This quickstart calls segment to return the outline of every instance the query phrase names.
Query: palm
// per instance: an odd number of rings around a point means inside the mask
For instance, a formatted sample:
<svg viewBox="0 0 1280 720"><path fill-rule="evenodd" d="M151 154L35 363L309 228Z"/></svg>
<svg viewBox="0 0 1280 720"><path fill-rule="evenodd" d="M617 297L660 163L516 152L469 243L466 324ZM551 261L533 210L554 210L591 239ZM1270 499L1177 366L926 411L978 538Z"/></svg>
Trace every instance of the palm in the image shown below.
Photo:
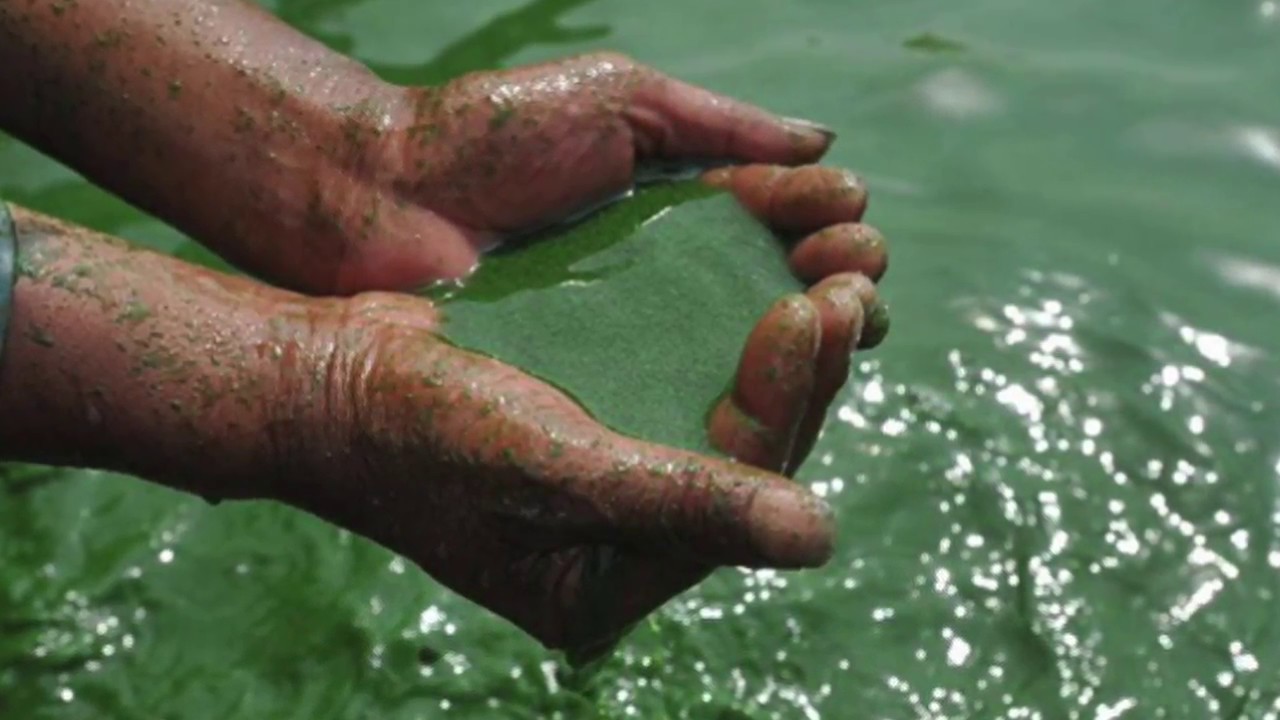
<svg viewBox="0 0 1280 720"><path fill-rule="evenodd" d="M441 582L521 626L548 646L577 648L606 639L671 596L670 580L654 581L679 558L702 567L725 563L794 567L820 564L830 552L830 529L819 501L780 477L724 461L622 437L600 426L564 394L512 367L456 348L432 336L415 297L374 295L337 330L339 347L351 348L347 385L334 389L353 400L353 438L318 461L313 473L359 491L305 499L304 506L412 558Z"/></svg>

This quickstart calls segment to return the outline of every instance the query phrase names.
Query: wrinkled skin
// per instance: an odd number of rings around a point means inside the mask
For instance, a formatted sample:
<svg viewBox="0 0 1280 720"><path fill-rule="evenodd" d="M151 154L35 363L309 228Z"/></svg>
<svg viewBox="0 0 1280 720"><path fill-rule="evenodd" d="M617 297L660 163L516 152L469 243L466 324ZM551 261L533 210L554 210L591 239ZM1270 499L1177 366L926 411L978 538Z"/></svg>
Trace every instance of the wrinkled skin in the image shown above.
<svg viewBox="0 0 1280 720"><path fill-rule="evenodd" d="M361 405L351 410L371 423L360 443L332 442L358 448L356 478L373 457L391 457L394 469L376 463L374 474L409 479L380 503L384 513L364 521L347 517L347 492L316 510L406 553L438 579L516 623L550 647L566 648L580 661L604 652L629 625L724 564L802 568L826 562L833 541L831 521L820 500L777 477L617 436L600 426L560 392L508 367L429 338L440 318L423 313L419 301L377 294L361 297L359 308L338 326L335 347L357 347L346 372L359 383L346 393ZM750 168L720 171L707 179L735 191L749 208L781 232L809 232L808 214L827 226L796 245L791 258L802 278L818 279L806 294L784 297L768 310L750 335L733 390L712 413L708 430L714 446L741 461L778 474L793 472L811 449L830 405L846 378L867 317L878 303L873 282L884 270L883 242L865 242L868 230L855 223L863 210L863 192L843 173L817 168ZM433 456L448 458L445 484L413 483L413 469L428 467ZM404 507L432 521L385 522L391 507ZM450 512L424 512L430 506L450 507Z"/></svg>
<svg viewBox="0 0 1280 720"><path fill-rule="evenodd" d="M751 334L732 390L712 413L709 431L715 445L742 463L718 460L622 437L600 426L564 394L512 367L456 348L435 336L440 312L423 299L384 292L329 299L308 298L181 263L20 210L21 261L13 327L20 328L0 369L0 388L11 411L0 417L0 455L32 461L83 464L126 471L212 498L272 498L308 510L409 557L438 580L515 623L545 644L584 660L602 653L633 623L722 564L809 568L827 561L833 542L833 521L822 502L784 477L807 453L877 301L871 280L839 263L806 293L779 299ZM871 244L865 252L840 257L876 277L884 267L883 246ZM744 196L761 189L749 168L712 177ZM814 170L771 172L779 178Z"/></svg>
<svg viewBox="0 0 1280 720"><path fill-rule="evenodd" d="M353 232L336 285L356 289L412 287L425 281L463 277L476 265L483 250L514 235L524 235L609 200L631 187L637 168L649 162L760 164L742 173L712 172L709 180L743 187L739 195L747 206L779 229L792 235L829 229L818 244L834 247L854 244L856 224L865 203L865 190L856 175L817 167L788 174L782 167L814 162L826 152L833 135L809 123L779 118L760 109L677 81L619 55L597 54L507 71L469 74L440 88L408 88L391 127L379 137L386 176L381 178L375 223L383 232ZM335 221L351 226L371 219L337 215ZM831 264L819 262L809 273L814 281Z"/></svg>
<svg viewBox="0 0 1280 720"><path fill-rule="evenodd" d="M791 568L820 566L830 556L833 524L823 503L780 476L797 468L811 449L828 408L849 374L851 356L863 335L864 321L878 304L873 282L886 268L882 242L863 243L855 222L863 203L849 201L845 174L815 169L748 168L721 172L708 180L730 187L762 218L785 230L807 230L809 224L792 210L805 198L805 211L832 225L797 245L792 257L819 279L806 294L782 298L766 313L748 339L733 389L712 412L708 430L714 446L740 461L771 472L757 475L746 468L635 441L606 431L559 391L500 363L467 353L427 336L441 317L427 318L416 301L382 293L363 297L360 310L340 324L334 347L357 348L346 366L358 385L344 393L360 403L353 410L373 425L358 444L360 469L372 458L394 458L394 471L377 463L378 475L410 479L381 502L380 509L449 507L430 522L389 523L378 513L365 522L349 517L348 494L337 494L320 512L406 553L441 581L519 625L550 647L567 649L577 661L603 654L629 626L724 563ZM447 457L444 486L415 483L413 469ZM804 255L829 239L859 242L854 249L813 260ZM821 189L827 203L810 200L814 187Z"/></svg>
<svg viewBox="0 0 1280 720"><path fill-rule="evenodd" d="M706 181L729 190L791 245L790 262L809 292L779 300L747 338L733 390L710 414L713 444L741 462L720 461L622 438L598 426L564 395L513 368L459 350L434 337L436 310L420 299L376 293L341 299L311 299L128 248L31 213L19 213L24 235L12 341L0 370L0 395L12 411L0 416L0 450L5 457L121 469L213 498L264 497L287 501L385 544L459 592L509 619L546 644L586 658L604 651L628 626L720 564L808 568L826 561L833 541L831 518L819 500L784 479L809 453L833 397L847 377L851 350L877 344L888 325L874 286L887 265L882 237L860 222L867 196L860 182L848 172L814 166L832 141L828 132L689 86L618 55L600 54L507 71L467 75L439 88L396 88L240 0L92 0L47 4L0 0L0 126L272 283L318 295L400 290L467 275L487 247L578 213L627 189L639 163L714 161Z"/></svg>

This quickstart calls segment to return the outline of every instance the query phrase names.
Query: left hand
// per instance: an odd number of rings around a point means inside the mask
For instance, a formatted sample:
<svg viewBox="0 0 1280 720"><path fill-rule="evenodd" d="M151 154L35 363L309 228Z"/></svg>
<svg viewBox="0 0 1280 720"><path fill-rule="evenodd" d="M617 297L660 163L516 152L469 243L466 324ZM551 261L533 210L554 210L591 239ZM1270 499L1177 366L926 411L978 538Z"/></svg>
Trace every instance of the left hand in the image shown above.
<svg viewBox="0 0 1280 720"><path fill-rule="evenodd" d="M778 230L798 239L811 232L827 230L797 246L796 269L810 283L841 269L877 277L883 270L883 251L866 266L837 267L855 247L880 242L874 230L855 225L865 207L866 193L859 179L846 171L811 166L786 173L783 168L813 163L826 153L834 134L806 121L787 119L682 82L617 54L594 54L511 70L468 74L440 87L403 88L392 95L391 107L373 107L333 117L331 123L345 127L345 171L334 177L320 178L309 209L317 218L297 226L309 237L282 238L297 250L286 254L286 267L263 270L275 280L321 292L407 289L468 275L488 248L508 238L544 228L615 197L631 187L638 166L647 162L761 164L732 173L712 173L712 182L731 185L745 204ZM331 234L338 251L312 252L321 234Z"/></svg>

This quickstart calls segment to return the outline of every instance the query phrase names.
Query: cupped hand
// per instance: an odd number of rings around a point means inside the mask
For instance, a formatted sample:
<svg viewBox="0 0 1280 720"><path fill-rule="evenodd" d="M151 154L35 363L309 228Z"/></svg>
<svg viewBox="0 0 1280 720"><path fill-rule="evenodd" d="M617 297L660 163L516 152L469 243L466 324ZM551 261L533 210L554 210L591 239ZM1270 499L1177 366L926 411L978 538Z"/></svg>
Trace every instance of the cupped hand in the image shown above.
<svg viewBox="0 0 1280 720"><path fill-rule="evenodd" d="M418 298L373 292L333 305L343 309L317 325L327 389L305 446L293 453L289 500L406 555L447 586L513 622L549 647L566 649L578 660L599 656L636 622L719 566L813 567L827 561L833 544L832 518L824 503L785 477L807 456L834 396L847 378L852 351L876 343L887 328L874 284L886 266L883 242L873 230L857 223L865 206L865 192L848 174L826 169L749 166L715 171L706 180L730 190L777 232L800 238L789 255L794 270L813 284L808 292L779 299L749 335L732 389L711 413L708 430L714 445L733 460L706 457L625 437L604 428L563 393L511 366L457 348L435 335L443 311ZM309 383L296 388L297 397L309 398L317 386Z"/></svg>
<svg viewBox="0 0 1280 720"><path fill-rule="evenodd" d="M549 647L575 650L609 639L672 595L670 590L644 584L642 575L674 558L706 568L724 564L784 568L814 567L828 560L833 542L830 512L819 499L781 476L743 464L645 443L608 431L562 393L508 365L460 349L435 336L431 307L420 299L390 294L369 294L350 301L341 315L316 327L326 381L314 386L303 372L293 394L313 417L287 460L280 498L376 541L412 559L441 583L509 620Z"/></svg>
<svg viewBox="0 0 1280 720"><path fill-rule="evenodd" d="M796 166L817 161L830 147L833 133L809 122L778 117L761 109L681 82L617 54L594 54L510 70L467 74L441 87L402 89L393 108L375 108L346 112L350 168L337 180L323 184L311 202L316 227L339 226L345 239L341 262L335 270L307 272L313 256L299 251L291 272L325 277L325 281L292 281L326 291L400 290L468 275L487 248L576 216L630 189L640 168L649 163L762 165L748 174L759 193L748 198L784 227L796 231L855 221L865 196L856 177L839 171L814 168L789 176L772 166ZM782 200L772 209L763 206L775 195ZM813 272L817 258L810 257L804 268Z"/></svg>
<svg viewBox="0 0 1280 720"><path fill-rule="evenodd" d="M805 294L781 298L764 315L747 339L732 388L710 414L708 432L712 445L737 461L789 476L803 463L816 441L832 402L848 378L854 350L872 348L882 341L890 328L886 305L880 301L875 285L887 268L886 248L879 232L858 222L866 208L866 194L857 178L846 172L817 167L787 168L759 165L716 170L705 177L706 182L732 190L745 206L783 238L799 238L788 254L793 271L811 286ZM571 649L570 657L583 662L607 652L631 623L706 577L716 567L692 556L655 557L640 551L622 550L628 562L616 564L598 584L601 594L592 606L613 620L601 625L602 632Z"/></svg>
<svg viewBox="0 0 1280 720"><path fill-rule="evenodd" d="M323 441L325 463L313 469L320 480L295 492L298 503L411 557L438 580L515 623L549 647L564 648L582 660L604 652L628 627L720 565L810 567L826 561L833 541L829 510L806 490L786 480L811 450L831 402L847 378L852 351L877 344L888 328L874 285L888 265L883 238L860 221L868 198L862 182L848 171L812 165L832 142L830 132L691 87L616 55L595 55L510 71L468 75L442 88L407 91L408 109L381 140L379 162L356 176L378 178L371 212L367 180L336 188L355 231L336 283L339 290L398 289L468 274L488 246L571 217L630 188L640 162L668 160L729 165L706 173L704 181L727 190L790 245L789 263L810 290L778 300L748 337L732 389L709 416L712 444L736 461L708 458L623 437L602 427L562 393L518 370L456 348L433 334L440 317L423 300L384 294L360 295L331 327L330 386L340 389L317 424L346 434Z"/></svg>

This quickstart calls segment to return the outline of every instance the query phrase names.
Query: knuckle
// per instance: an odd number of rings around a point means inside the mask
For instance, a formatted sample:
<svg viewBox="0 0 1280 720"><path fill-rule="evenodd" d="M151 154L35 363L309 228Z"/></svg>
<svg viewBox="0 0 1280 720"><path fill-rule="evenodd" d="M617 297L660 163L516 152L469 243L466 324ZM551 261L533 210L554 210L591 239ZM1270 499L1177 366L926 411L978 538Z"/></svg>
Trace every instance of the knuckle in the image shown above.
<svg viewBox="0 0 1280 720"><path fill-rule="evenodd" d="M390 326L430 331L435 327L438 316L435 306L423 299L401 293L372 291L358 294L347 299L343 312L344 324L359 323L380 323Z"/></svg>

